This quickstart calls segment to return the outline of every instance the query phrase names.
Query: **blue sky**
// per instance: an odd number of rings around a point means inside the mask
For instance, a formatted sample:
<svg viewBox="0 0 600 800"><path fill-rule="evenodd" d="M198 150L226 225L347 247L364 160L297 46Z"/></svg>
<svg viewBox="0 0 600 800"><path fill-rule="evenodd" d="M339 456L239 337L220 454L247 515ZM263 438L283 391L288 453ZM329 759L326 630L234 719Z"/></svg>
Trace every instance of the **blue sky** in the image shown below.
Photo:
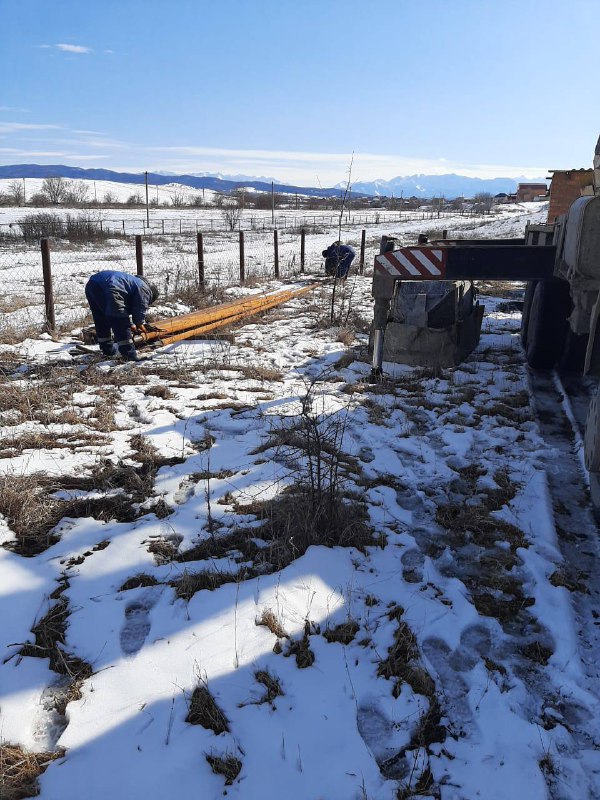
<svg viewBox="0 0 600 800"><path fill-rule="evenodd" d="M330 185L344 180L354 152L352 180L388 179L401 174L454 172L483 176L543 176L548 169L589 166L600 129L599 0L296 0L0 0L0 164L43 163L142 171L211 172L265 176L304 185Z"/></svg>

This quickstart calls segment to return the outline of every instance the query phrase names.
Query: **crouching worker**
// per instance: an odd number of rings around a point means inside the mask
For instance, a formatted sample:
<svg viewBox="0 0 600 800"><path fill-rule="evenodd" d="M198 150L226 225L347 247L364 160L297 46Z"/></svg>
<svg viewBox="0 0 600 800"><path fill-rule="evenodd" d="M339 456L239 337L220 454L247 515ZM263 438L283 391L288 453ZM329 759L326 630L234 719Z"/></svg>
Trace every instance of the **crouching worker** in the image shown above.
<svg viewBox="0 0 600 800"><path fill-rule="evenodd" d="M325 274L331 276L335 276L340 279L345 280L348 274L351 264L355 257L355 251L350 245L343 245L340 241L336 241L321 253L325 258Z"/></svg>
<svg viewBox="0 0 600 800"><path fill-rule="evenodd" d="M106 270L97 273L90 278L85 288L85 293L95 324L97 339L101 352L106 356L114 356L118 353L124 358L130 361L140 360L135 347L131 326L140 327L144 324L146 314L150 305L156 301L159 293L157 287L142 277L123 272Z"/></svg>

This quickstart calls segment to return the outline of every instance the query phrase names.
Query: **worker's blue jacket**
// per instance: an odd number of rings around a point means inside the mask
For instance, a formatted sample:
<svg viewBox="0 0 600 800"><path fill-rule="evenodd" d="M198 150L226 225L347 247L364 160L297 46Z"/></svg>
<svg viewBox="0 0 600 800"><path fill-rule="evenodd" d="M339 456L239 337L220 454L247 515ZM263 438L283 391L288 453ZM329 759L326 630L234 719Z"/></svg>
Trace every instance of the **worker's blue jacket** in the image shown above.
<svg viewBox="0 0 600 800"><path fill-rule="evenodd" d="M355 251L351 246L334 243L321 253L325 258L325 270L326 274L331 275L337 274L337 277L346 277L350 268L352 262L355 256Z"/></svg>
<svg viewBox="0 0 600 800"><path fill-rule="evenodd" d="M134 325L143 325L149 307L152 301L152 291L150 286L144 278L124 272L106 270L94 274L90 279L86 287L86 295L91 295L96 303L107 317L126 318L131 317Z"/></svg>

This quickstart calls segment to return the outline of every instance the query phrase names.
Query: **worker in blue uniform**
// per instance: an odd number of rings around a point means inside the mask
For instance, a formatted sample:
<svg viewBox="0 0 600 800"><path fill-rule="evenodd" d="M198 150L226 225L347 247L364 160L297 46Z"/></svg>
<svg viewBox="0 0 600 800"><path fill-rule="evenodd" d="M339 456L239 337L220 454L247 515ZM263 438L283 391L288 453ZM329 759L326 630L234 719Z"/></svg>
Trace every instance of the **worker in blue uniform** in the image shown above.
<svg viewBox="0 0 600 800"><path fill-rule="evenodd" d="M101 352L108 357L119 355L129 361L140 361L133 339L135 329L143 329L147 312L150 305L156 301L159 293L157 287L142 277L119 271L106 270L94 274L86 284L85 293L95 324L97 339Z"/></svg>
<svg viewBox="0 0 600 800"><path fill-rule="evenodd" d="M343 245L340 241L336 241L321 253L325 258L325 271L326 275L335 276L339 279L345 280L348 274L351 264L355 257L355 251L350 245Z"/></svg>

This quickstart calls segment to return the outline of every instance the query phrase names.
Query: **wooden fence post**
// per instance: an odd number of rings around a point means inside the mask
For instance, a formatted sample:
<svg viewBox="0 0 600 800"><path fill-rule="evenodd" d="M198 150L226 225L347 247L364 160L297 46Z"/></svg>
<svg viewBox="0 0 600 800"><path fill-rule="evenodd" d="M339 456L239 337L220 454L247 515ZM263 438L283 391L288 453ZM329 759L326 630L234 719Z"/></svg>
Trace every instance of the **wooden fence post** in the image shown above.
<svg viewBox="0 0 600 800"><path fill-rule="evenodd" d="M47 325L50 330L54 330L56 325L53 290L53 285L51 269L50 247L48 238L43 238L41 241L41 249L43 276L45 303L45 314Z"/></svg>
<svg viewBox="0 0 600 800"><path fill-rule="evenodd" d="M239 263L240 283L243 283L245 280L245 269L244 246L244 233L241 229L239 232Z"/></svg>
<svg viewBox="0 0 600 800"><path fill-rule="evenodd" d="M199 287L200 291L203 292L205 291L204 258L203 241L203 233L197 233L197 243L198 265Z"/></svg>
<svg viewBox="0 0 600 800"><path fill-rule="evenodd" d="M366 231L367 230L363 229L361 235L360 263L359 264L359 274L362 275L364 274L365 259L366 241Z"/></svg>
<svg viewBox="0 0 600 800"><path fill-rule="evenodd" d="M136 259L137 275L143 277L144 273L143 260L143 254L142 235L136 235L135 237Z"/></svg>
<svg viewBox="0 0 600 800"><path fill-rule="evenodd" d="M275 278L279 278L280 273L279 272L279 258L278 235L278 230L275 228L273 232L274 236L274 272Z"/></svg>
<svg viewBox="0 0 600 800"><path fill-rule="evenodd" d="M303 227L301 230L301 241L300 264L300 272L304 274L305 268L305 244L306 232Z"/></svg>

